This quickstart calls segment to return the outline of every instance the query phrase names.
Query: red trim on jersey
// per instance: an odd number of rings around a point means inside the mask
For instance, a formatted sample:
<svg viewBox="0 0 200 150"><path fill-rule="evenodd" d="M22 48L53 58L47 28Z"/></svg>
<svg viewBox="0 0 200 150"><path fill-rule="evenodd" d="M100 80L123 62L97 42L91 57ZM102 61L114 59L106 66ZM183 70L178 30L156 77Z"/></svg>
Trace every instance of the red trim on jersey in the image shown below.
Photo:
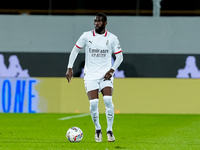
<svg viewBox="0 0 200 150"><path fill-rule="evenodd" d="M104 36L107 36L107 31L106 29ZM93 30L93 36L95 36L95 30Z"/></svg>
<svg viewBox="0 0 200 150"><path fill-rule="evenodd" d="M95 30L93 30L93 36L95 36Z"/></svg>
<svg viewBox="0 0 200 150"><path fill-rule="evenodd" d="M104 36L107 36L107 29L106 31Z"/></svg>
<svg viewBox="0 0 200 150"><path fill-rule="evenodd" d="M117 54L122 52L122 50L119 51L114 53L115 54Z"/></svg>
<svg viewBox="0 0 200 150"><path fill-rule="evenodd" d="M77 45L75 45L77 48L82 49L82 47L80 47Z"/></svg>

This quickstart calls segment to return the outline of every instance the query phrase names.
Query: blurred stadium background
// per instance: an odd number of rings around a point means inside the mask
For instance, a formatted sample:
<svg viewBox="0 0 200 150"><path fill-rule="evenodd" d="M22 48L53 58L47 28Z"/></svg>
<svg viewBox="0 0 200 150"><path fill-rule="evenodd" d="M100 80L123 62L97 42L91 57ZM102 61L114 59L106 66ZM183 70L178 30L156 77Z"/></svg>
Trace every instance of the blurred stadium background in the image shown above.
<svg viewBox="0 0 200 150"><path fill-rule="evenodd" d="M108 15L139 16L152 16L153 8L153 0L127 0L117 2L113 0L107 1L104 0L100 2L96 2L91 0L76 0L72 1L60 0L36 0L32 1L20 0L14 1L16 0L9 0L5 1L2 1L0 8L0 14L22 14L24 13L32 15L93 15L99 12L104 12ZM191 1L183 0L159 0L161 7L161 16L200 16L200 0L189 0Z"/></svg>
<svg viewBox="0 0 200 150"><path fill-rule="evenodd" d="M1 1L0 10L0 103L0 112L5 113L37 113L41 112L48 113L89 113L89 106L81 76L84 63L84 52L80 53L74 65L74 78L72 83L68 84L65 78L66 67L71 49L81 34L85 31L93 30L93 18L96 13L103 12L108 15L108 24L107 29L118 36L124 53L124 60L122 64L115 73L115 84L114 101L116 113L143 113L196 114L200 114L200 98L199 94L200 84L200 45L199 38L200 33L199 26L200 22L199 18L200 14L200 0L126 0L117 2L113 0L107 1L76 0L72 1L60 0L36 0L32 1L18 0ZM100 103L100 112L104 114L104 105L102 101Z"/></svg>

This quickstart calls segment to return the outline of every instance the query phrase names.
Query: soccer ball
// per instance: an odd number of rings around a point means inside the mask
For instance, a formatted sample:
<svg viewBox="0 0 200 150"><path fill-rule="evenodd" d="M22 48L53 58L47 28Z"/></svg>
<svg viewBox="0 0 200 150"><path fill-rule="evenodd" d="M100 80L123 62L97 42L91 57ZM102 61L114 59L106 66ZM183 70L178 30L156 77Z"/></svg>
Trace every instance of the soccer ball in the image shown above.
<svg viewBox="0 0 200 150"><path fill-rule="evenodd" d="M71 142L80 142L81 141L83 137L83 133L81 129L77 127L72 127L67 131L66 135L67 139Z"/></svg>

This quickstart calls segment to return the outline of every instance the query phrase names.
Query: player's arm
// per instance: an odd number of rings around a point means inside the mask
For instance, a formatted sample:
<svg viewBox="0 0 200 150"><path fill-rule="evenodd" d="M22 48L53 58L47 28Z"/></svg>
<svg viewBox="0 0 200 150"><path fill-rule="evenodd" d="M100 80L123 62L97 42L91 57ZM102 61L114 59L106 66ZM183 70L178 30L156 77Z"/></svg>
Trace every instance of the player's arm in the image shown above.
<svg viewBox="0 0 200 150"><path fill-rule="evenodd" d="M122 51L118 38L115 36L113 40L112 45L116 59L113 65L109 71L105 74L104 79L106 80L110 80L110 79L113 75L115 70L119 67L123 60L123 56Z"/></svg>
<svg viewBox="0 0 200 150"><path fill-rule="evenodd" d="M119 67L123 60L123 56L122 51L119 53L115 54L116 59L111 69L115 70Z"/></svg>
<svg viewBox="0 0 200 150"><path fill-rule="evenodd" d="M68 81L69 84L70 82L73 77L73 65L75 61L80 50L80 48L81 50L83 46L84 48L86 36L84 32L80 37L76 43L76 44L73 48L70 54L69 60L67 68L66 77Z"/></svg>
<svg viewBox="0 0 200 150"><path fill-rule="evenodd" d="M74 46L70 54L69 60L67 68L66 77L69 83L70 83L70 82L73 77L73 69L72 68L75 61L79 52L79 48L75 46Z"/></svg>
<svg viewBox="0 0 200 150"><path fill-rule="evenodd" d="M113 75L115 70L119 67L123 60L123 56L122 51L119 53L115 54L116 58L116 59L113 65L109 71L105 74L104 79L106 80L110 80L110 79Z"/></svg>

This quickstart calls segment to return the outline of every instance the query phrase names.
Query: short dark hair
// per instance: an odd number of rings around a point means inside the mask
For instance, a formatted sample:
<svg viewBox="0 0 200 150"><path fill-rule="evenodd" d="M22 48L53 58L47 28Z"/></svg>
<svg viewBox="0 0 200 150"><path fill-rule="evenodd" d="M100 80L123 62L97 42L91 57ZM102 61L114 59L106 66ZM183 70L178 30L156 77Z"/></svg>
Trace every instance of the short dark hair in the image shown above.
<svg viewBox="0 0 200 150"><path fill-rule="evenodd" d="M107 17L106 14L102 13L98 13L97 15L96 13L96 16L100 16L103 17L104 21L107 21Z"/></svg>

